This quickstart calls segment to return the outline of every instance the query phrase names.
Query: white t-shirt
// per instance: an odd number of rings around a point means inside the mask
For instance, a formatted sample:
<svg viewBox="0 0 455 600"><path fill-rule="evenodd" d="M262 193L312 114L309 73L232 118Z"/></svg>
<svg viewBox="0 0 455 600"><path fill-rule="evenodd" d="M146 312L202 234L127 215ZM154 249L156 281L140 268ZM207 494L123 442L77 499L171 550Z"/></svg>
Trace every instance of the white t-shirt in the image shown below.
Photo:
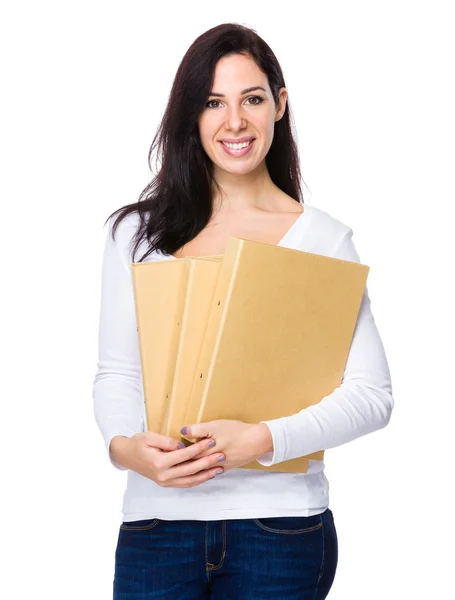
<svg viewBox="0 0 455 600"><path fill-rule="evenodd" d="M164 487L128 468L122 511L124 521L157 518L166 520L183 519L208 520L250 518L277 516L308 516L321 513L329 506L329 484L324 472L324 461L310 460L307 473L285 473L238 468L228 471L192 488ZM293 415L266 421L272 433L274 451L259 457L259 463L268 466L290 459L307 455L322 449L329 450L384 427L388 424L394 404L389 368L381 339L375 323L366 285L341 385L318 403ZM137 213L125 218L117 228L115 242L111 236L112 218L109 223L103 256L99 332L99 360L93 386L94 414L107 449L112 438L117 435L130 436L147 429L131 270L131 240L138 224ZM352 240L353 230L323 210L304 203L304 210L277 245L355 262L361 262ZM146 260L177 260L171 255L154 251ZM119 470L125 469L108 454L112 465ZM137 261L147 247L140 245Z"/></svg>

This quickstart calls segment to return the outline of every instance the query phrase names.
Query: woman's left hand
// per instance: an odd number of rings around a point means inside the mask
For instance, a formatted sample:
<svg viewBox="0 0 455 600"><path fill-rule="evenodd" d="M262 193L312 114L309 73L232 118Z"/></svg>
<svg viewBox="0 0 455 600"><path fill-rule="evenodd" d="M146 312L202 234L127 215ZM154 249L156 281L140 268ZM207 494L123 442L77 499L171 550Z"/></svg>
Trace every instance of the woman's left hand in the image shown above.
<svg viewBox="0 0 455 600"><path fill-rule="evenodd" d="M225 461L220 462L220 466L226 471L246 464L255 460L267 452L274 450L271 432L265 423L254 424L246 423L240 420L221 419L198 424L188 425L180 431L189 438L198 438L213 437L217 444L212 448L205 450L196 456L197 459L215 452L223 452L226 457Z"/></svg>

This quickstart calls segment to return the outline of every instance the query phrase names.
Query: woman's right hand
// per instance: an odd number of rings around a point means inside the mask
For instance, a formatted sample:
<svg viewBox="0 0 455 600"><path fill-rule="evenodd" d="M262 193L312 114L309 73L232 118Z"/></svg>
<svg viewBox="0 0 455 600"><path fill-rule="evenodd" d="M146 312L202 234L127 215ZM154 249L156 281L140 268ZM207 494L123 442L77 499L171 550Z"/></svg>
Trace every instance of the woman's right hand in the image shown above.
<svg viewBox="0 0 455 600"><path fill-rule="evenodd" d="M179 441L155 432L148 431L135 434L131 437L115 436L111 441L110 447L113 457L122 465L154 481L164 487L174 487L185 488L194 487L214 477L218 471L224 472L218 460L224 454L213 449L209 444L214 438L205 438L187 447L178 448ZM210 448L213 453L194 460L196 455Z"/></svg>

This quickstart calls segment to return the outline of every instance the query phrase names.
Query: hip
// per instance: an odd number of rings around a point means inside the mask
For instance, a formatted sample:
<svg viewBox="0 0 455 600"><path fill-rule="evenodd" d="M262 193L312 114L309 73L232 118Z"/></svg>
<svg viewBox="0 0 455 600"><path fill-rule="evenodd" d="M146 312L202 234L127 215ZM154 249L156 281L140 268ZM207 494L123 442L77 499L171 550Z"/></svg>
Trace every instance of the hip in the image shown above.
<svg viewBox="0 0 455 600"><path fill-rule="evenodd" d="M182 600L213 597L220 600L239 597L246 599L253 598L297 599L308 598L319 600L326 597L334 579L338 558L338 544L333 512L328 507L323 513L306 517L300 516L260 517L246 519L206 520L167 520L156 518L121 522L115 557L114 600L124 597L132 599L146 593L148 598L177 597Z"/></svg>

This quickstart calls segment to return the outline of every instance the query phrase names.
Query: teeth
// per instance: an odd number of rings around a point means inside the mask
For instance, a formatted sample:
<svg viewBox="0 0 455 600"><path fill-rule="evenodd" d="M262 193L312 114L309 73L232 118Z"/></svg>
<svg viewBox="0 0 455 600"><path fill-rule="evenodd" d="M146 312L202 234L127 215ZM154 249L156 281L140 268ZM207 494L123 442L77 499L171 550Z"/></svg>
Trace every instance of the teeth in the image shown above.
<svg viewBox="0 0 455 600"><path fill-rule="evenodd" d="M228 143L223 141L222 143L228 147L232 149L239 149L244 148L249 145L252 141L253 140L251 140L241 143Z"/></svg>

